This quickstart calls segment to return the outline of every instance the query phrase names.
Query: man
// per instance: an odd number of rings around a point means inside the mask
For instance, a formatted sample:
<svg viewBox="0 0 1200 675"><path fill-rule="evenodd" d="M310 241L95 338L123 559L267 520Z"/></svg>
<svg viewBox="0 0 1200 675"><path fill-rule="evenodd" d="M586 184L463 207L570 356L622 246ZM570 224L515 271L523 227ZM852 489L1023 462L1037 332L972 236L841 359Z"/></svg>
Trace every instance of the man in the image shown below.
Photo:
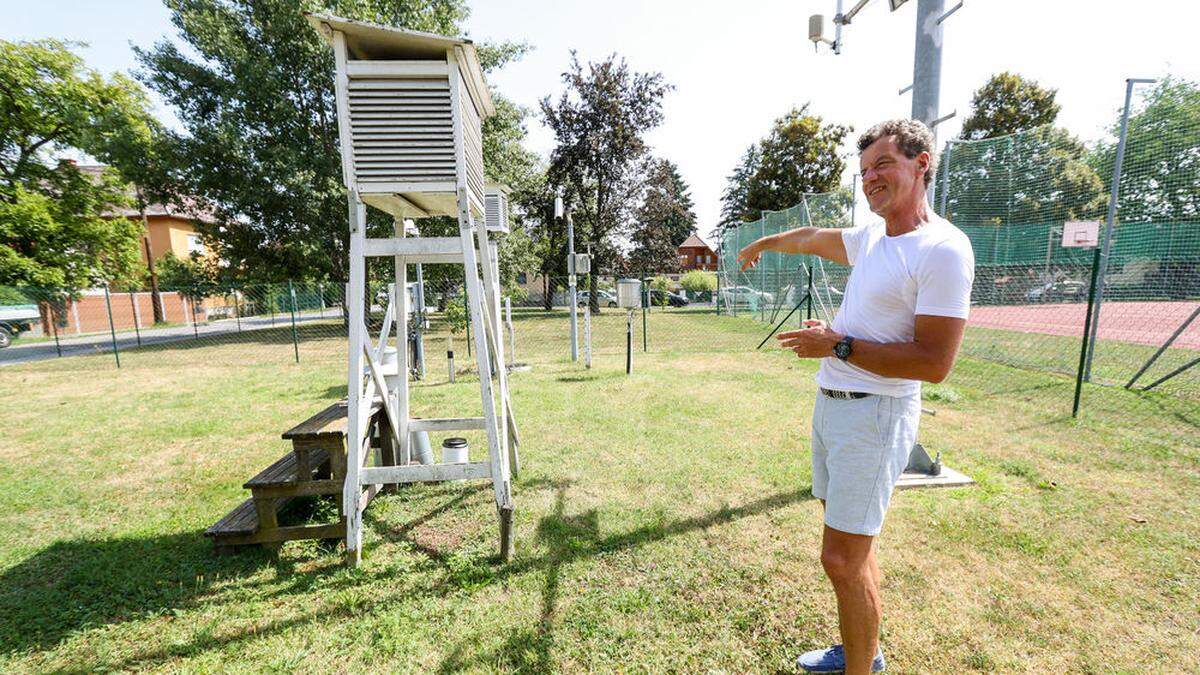
<svg viewBox="0 0 1200 675"><path fill-rule="evenodd" d="M891 120L872 127L858 140L863 191L871 208L885 222L846 230L804 227L759 239L738 253L744 270L755 265L764 251L814 255L852 267L841 306L830 327L824 321L806 320L803 329L779 334L780 345L803 358L822 358L816 378L820 390L814 407L812 440L813 494L824 504L824 525L821 561L836 593L842 644L802 655L796 663L809 672L844 672L853 675L882 671L885 663L878 641L881 616L880 575L872 543L880 532L890 497L915 441L919 422L921 381L941 382L952 369L966 324L974 266L973 253L967 236L927 208L926 191L935 174L934 139L927 126L915 120Z"/></svg>

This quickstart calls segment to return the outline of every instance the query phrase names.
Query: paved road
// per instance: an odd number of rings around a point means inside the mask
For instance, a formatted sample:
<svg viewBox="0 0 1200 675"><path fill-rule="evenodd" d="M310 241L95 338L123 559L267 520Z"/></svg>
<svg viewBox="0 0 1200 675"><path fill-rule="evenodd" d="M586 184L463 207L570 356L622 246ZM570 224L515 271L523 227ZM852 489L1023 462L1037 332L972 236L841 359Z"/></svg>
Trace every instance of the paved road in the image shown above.
<svg viewBox="0 0 1200 675"><path fill-rule="evenodd" d="M147 345L209 338L239 332L237 319L225 319L213 321L193 327L189 325L164 328L141 329L140 334L141 345ZM60 357L53 340L28 343L22 343L19 338L10 347L0 350L0 366L10 365ZM60 337L59 343L62 357L112 352L112 337L108 332L74 337ZM240 328L242 332L272 328L288 327L290 323L290 314L279 314L275 318L256 316L241 319ZM338 308L330 308L322 312L306 312L296 315L297 324L338 318ZM138 336L134 331L117 333L118 351L133 349L138 346Z"/></svg>

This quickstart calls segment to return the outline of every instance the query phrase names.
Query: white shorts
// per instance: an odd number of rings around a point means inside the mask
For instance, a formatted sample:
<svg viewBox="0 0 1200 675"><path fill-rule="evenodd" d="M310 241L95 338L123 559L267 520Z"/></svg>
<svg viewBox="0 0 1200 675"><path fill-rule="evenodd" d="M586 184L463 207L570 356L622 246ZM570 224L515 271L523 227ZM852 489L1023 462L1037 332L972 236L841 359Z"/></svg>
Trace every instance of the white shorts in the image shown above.
<svg viewBox="0 0 1200 675"><path fill-rule="evenodd" d="M906 466L910 452L916 440L921 411L919 392L901 397L872 395L857 399L833 399L818 391L813 415L812 452L812 494L825 502L825 525L847 533L874 536L880 532L894 486Z"/></svg>

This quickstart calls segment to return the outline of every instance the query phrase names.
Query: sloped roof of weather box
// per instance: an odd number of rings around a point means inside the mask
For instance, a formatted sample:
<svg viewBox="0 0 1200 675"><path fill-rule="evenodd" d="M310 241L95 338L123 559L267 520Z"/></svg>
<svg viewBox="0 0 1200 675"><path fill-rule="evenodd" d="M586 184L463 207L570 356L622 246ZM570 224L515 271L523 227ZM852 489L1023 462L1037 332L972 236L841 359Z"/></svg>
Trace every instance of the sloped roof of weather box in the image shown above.
<svg viewBox="0 0 1200 675"><path fill-rule="evenodd" d="M391 27L319 13L305 13L306 18L319 34L332 44L332 31L343 32L351 58L367 60L403 60L444 59L447 51L460 47L467 58L462 68L480 99L478 103L482 106L486 117L494 116L495 108L483 76L476 49L472 41L464 38L453 38L437 34Z"/></svg>

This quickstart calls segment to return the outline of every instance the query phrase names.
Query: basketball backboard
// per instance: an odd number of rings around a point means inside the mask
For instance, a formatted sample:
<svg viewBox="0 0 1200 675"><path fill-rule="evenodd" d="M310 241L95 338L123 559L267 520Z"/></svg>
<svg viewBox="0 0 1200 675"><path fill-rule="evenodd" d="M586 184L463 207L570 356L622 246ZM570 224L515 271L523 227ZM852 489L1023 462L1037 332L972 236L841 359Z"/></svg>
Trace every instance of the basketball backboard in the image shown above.
<svg viewBox="0 0 1200 675"><path fill-rule="evenodd" d="M1062 247L1081 247L1088 248L1097 246L1099 242L1100 221L1068 221L1064 223L1062 243Z"/></svg>

